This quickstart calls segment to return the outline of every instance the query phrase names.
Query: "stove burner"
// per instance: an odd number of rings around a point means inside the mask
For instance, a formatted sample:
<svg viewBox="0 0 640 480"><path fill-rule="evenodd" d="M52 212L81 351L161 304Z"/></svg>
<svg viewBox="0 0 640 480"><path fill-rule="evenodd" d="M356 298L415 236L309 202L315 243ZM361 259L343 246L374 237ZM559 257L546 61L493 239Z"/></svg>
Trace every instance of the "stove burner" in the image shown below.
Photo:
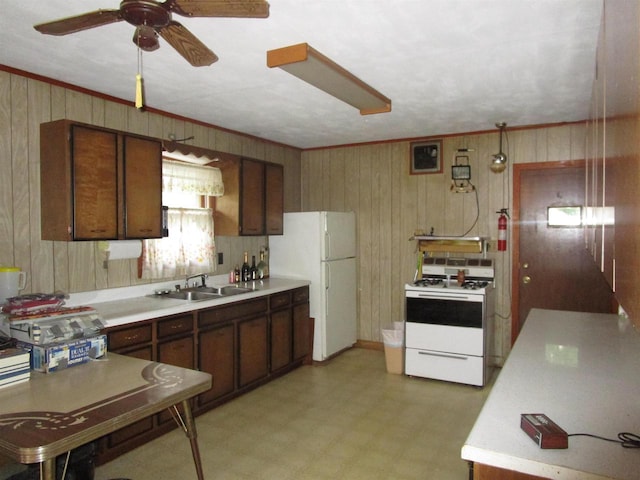
<svg viewBox="0 0 640 480"><path fill-rule="evenodd" d="M483 281L465 280L461 286L466 289L470 289L474 290L480 288L484 288L488 286L488 282L487 281Z"/></svg>
<svg viewBox="0 0 640 480"><path fill-rule="evenodd" d="M419 286L425 286L423 287L441 285L444 283L443 279L439 278L432 278L428 277L426 278L420 279L415 282L414 285Z"/></svg>

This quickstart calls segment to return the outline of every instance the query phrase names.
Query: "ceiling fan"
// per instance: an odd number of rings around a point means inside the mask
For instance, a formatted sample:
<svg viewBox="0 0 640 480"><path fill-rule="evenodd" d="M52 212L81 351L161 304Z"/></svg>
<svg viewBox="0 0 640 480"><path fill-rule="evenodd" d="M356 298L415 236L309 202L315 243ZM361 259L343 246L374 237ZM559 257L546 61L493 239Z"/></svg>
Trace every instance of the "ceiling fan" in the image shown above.
<svg viewBox="0 0 640 480"><path fill-rule="evenodd" d="M136 28L132 41L143 51L153 51L159 48L158 34L193 66L207 66L218 60L217 56L185 27L172 19L172 13L188 17L241 17L264 18L269 17L269 3L264 0L168 0L164 1L144 0L122 0L119 9L99 10L33 26L40 33L60 36L125 20Z"/></svg>

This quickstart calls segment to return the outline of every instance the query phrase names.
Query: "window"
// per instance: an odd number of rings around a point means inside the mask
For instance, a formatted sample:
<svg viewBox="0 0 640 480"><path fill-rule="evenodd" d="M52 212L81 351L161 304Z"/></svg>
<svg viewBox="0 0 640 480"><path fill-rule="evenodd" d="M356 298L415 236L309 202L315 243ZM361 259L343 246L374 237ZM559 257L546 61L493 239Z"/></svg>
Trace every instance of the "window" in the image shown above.
<svg viewBox="0 0 640 480"><path fill-rule="evenodd" d="M167 224L170 236L164 238L143 241L142 266L142 279L165 279L194 274L215 272L217 268L215 250L213 212L212 208L201 208L202 205L208 206L205 200L210 197L221 196L224 192L221 173L217 168L193 165L165 160L163 164L163 204L169 206Z"/></svg>

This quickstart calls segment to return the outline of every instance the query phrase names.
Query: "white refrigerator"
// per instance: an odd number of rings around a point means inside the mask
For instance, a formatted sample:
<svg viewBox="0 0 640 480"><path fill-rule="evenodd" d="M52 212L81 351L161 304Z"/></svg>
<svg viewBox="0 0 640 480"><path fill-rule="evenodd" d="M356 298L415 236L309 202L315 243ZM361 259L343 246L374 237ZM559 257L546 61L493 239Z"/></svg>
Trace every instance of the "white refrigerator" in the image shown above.
<svg viewBox="0 0 640 480"><path fill-rule="evenodd" d="M269 236L269 263L270 275L276 277L288 277L310 280L310 316L315 319L313 355L315 361L322 361L334 354L355 344L357 337L356 291L356 229L354 212L321 212L284 213L284 236Z"/></svg>

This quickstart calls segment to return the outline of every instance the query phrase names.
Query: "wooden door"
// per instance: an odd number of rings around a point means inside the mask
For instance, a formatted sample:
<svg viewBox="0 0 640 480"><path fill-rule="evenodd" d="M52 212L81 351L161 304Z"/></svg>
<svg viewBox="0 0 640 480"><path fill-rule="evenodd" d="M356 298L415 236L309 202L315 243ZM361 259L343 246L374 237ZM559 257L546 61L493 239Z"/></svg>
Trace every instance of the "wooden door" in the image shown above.
<svg viewBox="0 0 640 480"><path fill-rule="evenodd" d="M79 126L73 126L72 131L73 209L73 240L118 239L118 227L117 146L117 133Z"/></svg>
<svg viewBox="0 0 640 480"><path fill-rule="evenodd" d="M292 357L292 333L291 308L272 312L270 316L271 320L270 335L271 333L271 350L270 354L271 362L271 371L275 371L290 364Z"/></svg>
<svg viewBox="0 0 640 480"><path fill-rule="evenodd" d="M272 164L265 164L265 221L266 235L283 235L284 193L284 169L282 165Z"/></svg>
<svg viewBox="0 0 640 480"><path fill-rule="evenodd" d="M198 397L198 405L202 406L228 394L232 393L235 389L235 379L234 375L235 369L235 337L234 333L235 327L233 323L229 323L213 329L199 332L199 370L212 374L213 382L212 388Z"/></svg>
<svg viewBox="0 0 640 480"><path fill-rule="evenodd" d="M516 338L531 308L608 313L614 308L615 301L611 290L599 269L585 248L582 226L564 227L549 227L547 219L549 207L583 206L584 202L585 182L584 161L558 164L531 164L514 168L514 241L515 245L513 275L515 301L512 328L512 342Z"/></svg>
<svg viewBox="0 0 640 480"><path fill-rule="evenodd" d="M264 235L264 208L265 204L264 185L264 162L242 159L241 212L241 235Z"/></svg>
<svg viewBox="0 0 640 480"><path fill-rule="evenodd" d="M128 136L124 136L124 207L125 211L124 220L124 238L135 239L161 238L162 234L162 149L160 141Z"/></svg>
<svg viewBox="0 0 640 480"><path fill-rule="evenodd" d="M268 323L266 315L249 320L243 321L238 323L238 342L239 348L238 385L242 387L267 376L268 372L268 359L267 355L268 345L268 336L267 329Z"/></svg>

